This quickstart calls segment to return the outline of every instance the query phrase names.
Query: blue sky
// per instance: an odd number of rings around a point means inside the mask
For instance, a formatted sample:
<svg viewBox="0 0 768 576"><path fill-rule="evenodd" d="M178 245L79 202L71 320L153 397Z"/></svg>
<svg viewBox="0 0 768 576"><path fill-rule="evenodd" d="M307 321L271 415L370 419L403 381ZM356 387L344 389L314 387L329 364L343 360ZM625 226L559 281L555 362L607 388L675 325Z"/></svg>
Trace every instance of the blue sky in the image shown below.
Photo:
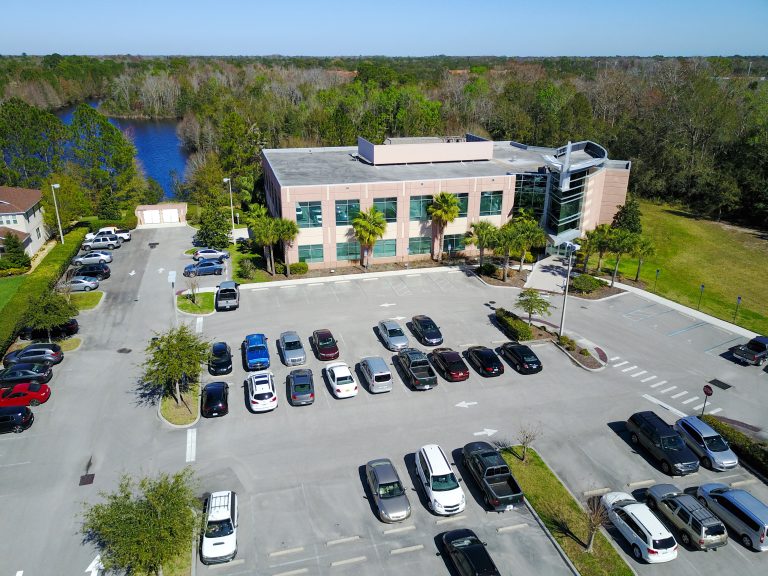
<svg viewBox="0 0 768 576"><path fill-rule="evenodd" d="M370 0L184 0L6 0L2 8L3 31L0 37L0 54L85 54L284 55L389 55L393 56L462 55L545 56L680 55L763 55L767 53L768 0L596 0L584 1L540 0L381 0L377 3Z"/></svg>

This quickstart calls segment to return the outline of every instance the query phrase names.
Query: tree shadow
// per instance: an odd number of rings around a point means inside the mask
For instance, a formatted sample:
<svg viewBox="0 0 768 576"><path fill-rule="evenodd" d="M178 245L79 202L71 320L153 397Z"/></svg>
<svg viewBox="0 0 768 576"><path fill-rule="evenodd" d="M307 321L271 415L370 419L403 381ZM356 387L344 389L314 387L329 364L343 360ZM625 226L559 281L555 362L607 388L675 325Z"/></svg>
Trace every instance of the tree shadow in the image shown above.
<svg viewBox="0 0 768 576"><path fill-rule="evenodd" d="M138 379L134 388L135 400L135 406L157 406L163 396L164 387L154 382L148 382L140 379Z"/></svg>
<svg viewBox="0 0 768 576"><path fill-rule="evenodd" d="M563 512L558 507L551 505L545 505L543 508L543 519L549 530L553 533L558 534L570 538L578 544L585 550L588 544L574 533L570 526L569 520Z"/></svg>

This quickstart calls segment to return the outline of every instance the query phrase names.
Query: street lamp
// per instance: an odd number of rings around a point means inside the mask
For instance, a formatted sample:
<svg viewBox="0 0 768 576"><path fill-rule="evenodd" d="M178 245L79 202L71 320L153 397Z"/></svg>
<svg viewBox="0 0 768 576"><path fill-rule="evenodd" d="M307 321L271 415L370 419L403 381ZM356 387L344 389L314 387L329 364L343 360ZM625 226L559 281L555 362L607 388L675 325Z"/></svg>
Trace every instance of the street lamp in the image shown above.
<svg viewBox="0 0 768 576"><path fill-rule="evenodd" d="M233 200L232 193L231 180L229 177L222 178L224 183L228 184L230 200L231 217L232 231L232 242L236 241L235 240L235 224L234 219Z"/></svg>
<svg viewBox="0 0 768 576"><path fill-rule="evenodd" d="M705 289L705 285L702 283L700 286L700 295L698 301L697 310L700 310L703 293L704 289Z"/></svg>
<svg viewBox="0 0 768 576"><path fill-rule="evenodd" d="M62 246L65 242L64 241L63 232L60 219L55 190L60 188L60 184L56 183L52 183L51 186L55 209L61 242Z"/></svg>
<svg viewBox="0 0 768 576"><path fill-rule="evenodd" d="M570 242L566 242L566 252L568 260L568 264L563 300L559 333L560 338L564 335L564 329L565 323L564 323L567 301L567 297L572 266L572 258L575 252L580 249L580 245Z"/></svg>

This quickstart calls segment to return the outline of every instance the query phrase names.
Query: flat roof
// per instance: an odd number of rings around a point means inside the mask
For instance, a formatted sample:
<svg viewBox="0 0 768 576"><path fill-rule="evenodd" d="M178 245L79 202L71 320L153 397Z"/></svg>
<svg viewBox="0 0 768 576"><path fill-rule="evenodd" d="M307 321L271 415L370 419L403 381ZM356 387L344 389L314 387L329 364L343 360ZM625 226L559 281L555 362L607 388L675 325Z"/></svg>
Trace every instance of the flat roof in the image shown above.
<svg viewBox="0 0 768 576"><path fill-rule="evenodd" d="M264 149L262 153L274 172L281 187L432 180L504 176L508 174L535 172L551 163L559 149L525 146L509 141L494 141L493 146L493 158L489 160L475 161L385 165L373 166L358 158L356 146L338 147ZM584 162L596 162L595 158L584 150L573 150L570 158L572 166ZM596 161L606 163L612 168L629 168L629 161L613 161L605 159Z"/></svg>

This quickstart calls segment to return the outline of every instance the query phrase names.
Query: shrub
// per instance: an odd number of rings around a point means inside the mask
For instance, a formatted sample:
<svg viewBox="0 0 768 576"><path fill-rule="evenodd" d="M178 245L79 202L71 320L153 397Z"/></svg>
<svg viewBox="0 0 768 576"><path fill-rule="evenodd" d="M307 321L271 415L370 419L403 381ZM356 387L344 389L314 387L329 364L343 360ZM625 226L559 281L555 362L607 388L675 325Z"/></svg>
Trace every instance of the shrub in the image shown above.
<svg viewBox="0 0 768 576"><path fill-rule="evenodd" d="M290 270L291 274L300 275L306 274L309 270L307 262L298 262L290 264Z"/></svg>
<svg viewBox="0 0 768 576"><path fill-rule="evenodd" d="M582 274L572 280L570 284L570 289L576 292L583 293L590 293L598 289L603 286L607 285L607 282L586 274Z"/></svg>
<svg viewBox="0 0 768 576"><path fill-rule="evenodd" d="M251 259L247 258L243 258L240 262L239 269L240 267L240 276L244 278L251 279L255 277L257 268L254 264Z"/></svg>
<svg viewBox="0 0 768 576"><path fill-rule="evenodd" d="M496 318L502 329L510 338L514 340L523 341L532 339L533 335L531 327L523 320L516 315L502 308L496 309Z"/></svg>
<svg viewBox="0 0 768 576"><path fill-rule="evenodd" d="M4 268L0 265L0 277L18 276L27 272L30 268Z"/></svg>
<svg viewBox="0 0 768 576"><path fill-rule="evenodd" d="M568 351L575 351L577 347L576 343L573 339L567 336L563 335L558 338L558 343Z"/></svg>
<svg viewBox="0 0 768 576"><path fill-rule="evenodd" d="M135 229L138 224L136 215L132 212L128 212L123 218L115 220L96 219L88 221L87 224L90 232L96 232L103 227L112 226L119 227L117 228Z"/></svg>
<svg viewBox="0 0 768 576"><path fill-rule="evenodd" d="M286 269L285 264L281 262L275 262L274 267L274 271L276 275L280 274L281 275L285 275Z"/></svg>
<svg viewBox="0 0 768 576"><path fill-rule="evenodd" d="M534 260L533 256L531 252L526 252L525 255L525 263L527 264L531 264ZM510 252L510 258L515 261L519 262L520 260L521 253L519 252Z"/></svg>
<svg viewBox="0 0 768 576"><path fill-rule="evenodd" d="M704 421L725 438L733 450L743 462L753 467L756 471L764 476L768 476L768 443L755 440L726 423L710 415L705 415L701 418Z"/></svg>
<svg viewBox="0 0 768 576"><path fill-rule="evenodd" d="M586 348L582 348L579 352L579 354L586 357L590 357L591 356L590 352Z"/></svg>
<svg viewBox="0 0 768 576"><path fill-rule="evenodd" d="M492 277L496 275L497 267L494 263L486 262L482 266L478 267L478 272L480 275Z"/></svg>

